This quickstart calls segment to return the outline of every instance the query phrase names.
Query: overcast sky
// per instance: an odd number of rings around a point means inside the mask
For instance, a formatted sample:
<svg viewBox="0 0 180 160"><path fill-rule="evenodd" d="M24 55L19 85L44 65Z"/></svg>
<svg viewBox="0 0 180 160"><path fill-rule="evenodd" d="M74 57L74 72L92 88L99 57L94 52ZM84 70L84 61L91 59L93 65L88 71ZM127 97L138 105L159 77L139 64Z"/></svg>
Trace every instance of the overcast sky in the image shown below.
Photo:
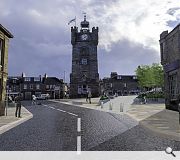
<svg viewBox="0 0 180 160"><path fill-rule="evenodd" d="M135 74L134 72L138 65L145 64L151 64L154 62L160 62L159 43L159 35L162 31L167 30L171 31L180 21L180 4L179 0L0 0L0 23L8 29L15 37L10 41L8 70L10 76L21 75L22 71L28 76L35 76L47 74L49 76L55 76L62 79L65 71L66 71L66 81L69 81L69 75L71 71L71 59L72 49L70 41L70 27L75 24L68 25L68 22L76 16L78 27L83 18L82 12L87 12L87 19L90 23L90 27L99 26L98 64L100 77L108 77L113 70L119 74Z"/></svg>

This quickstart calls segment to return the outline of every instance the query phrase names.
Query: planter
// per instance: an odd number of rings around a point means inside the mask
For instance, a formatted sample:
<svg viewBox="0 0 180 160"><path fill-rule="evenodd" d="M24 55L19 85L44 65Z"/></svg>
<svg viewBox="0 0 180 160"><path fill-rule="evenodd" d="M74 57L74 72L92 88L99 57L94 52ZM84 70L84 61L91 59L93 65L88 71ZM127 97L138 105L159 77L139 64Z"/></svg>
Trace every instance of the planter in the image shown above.
<svg viewBox="0 0 180 160"><path fill-rule="evenodd" d="M104 100L99 100L99 104L100 106L102 101L103 103L103 104L108 102L109 100L110 102L110 99L106 99Z"/></svg>

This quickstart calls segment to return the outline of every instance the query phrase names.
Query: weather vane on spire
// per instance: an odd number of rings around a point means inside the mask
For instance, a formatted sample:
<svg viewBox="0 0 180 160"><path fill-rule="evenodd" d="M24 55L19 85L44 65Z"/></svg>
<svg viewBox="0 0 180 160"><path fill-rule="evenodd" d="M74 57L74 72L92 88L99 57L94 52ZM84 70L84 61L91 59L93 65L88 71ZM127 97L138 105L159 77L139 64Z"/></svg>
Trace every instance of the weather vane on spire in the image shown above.
<svg viewBox="0 0 180 160"><path fill-rule="evenodd" d="M82 12L82 13L84 16L84 21L86 21L86 12Z"/></svg>

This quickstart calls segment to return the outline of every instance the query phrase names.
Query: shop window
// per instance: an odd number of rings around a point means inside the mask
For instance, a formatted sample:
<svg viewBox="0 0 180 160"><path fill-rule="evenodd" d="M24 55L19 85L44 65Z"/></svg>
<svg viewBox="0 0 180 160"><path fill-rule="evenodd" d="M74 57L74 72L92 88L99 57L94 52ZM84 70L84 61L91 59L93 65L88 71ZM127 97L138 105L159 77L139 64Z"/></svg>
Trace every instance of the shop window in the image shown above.
<svg viewBox="0 0 180 160"><path fill-rule="evenodd" d="M177 78L177 74L172 74L174 75L170 75L169 78L169 84L170 98L172 99L176 99L178 95L178 89Z"/></svg>

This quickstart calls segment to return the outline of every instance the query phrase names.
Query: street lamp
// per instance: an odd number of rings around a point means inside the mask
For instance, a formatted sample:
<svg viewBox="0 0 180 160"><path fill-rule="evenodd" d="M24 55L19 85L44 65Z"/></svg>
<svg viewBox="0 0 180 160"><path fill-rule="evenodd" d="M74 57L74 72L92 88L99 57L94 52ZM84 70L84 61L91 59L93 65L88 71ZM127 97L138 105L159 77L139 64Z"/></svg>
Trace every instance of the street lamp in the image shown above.
<svg viewBox="0 0 180 160"><path fill-rule="evenodd" d="M6 117L7 115L8 103L8 87L6 87Z"/></svg>
<svg viewBox="0 0 180 160"><path fill-rule="evenodd" d="M180 101L178 105L179 117L179 126L180 124Z"/></svg>
<svg viewBox="0 0 180 160"><path fill-rule="evenodd" d="M180 94L178 97L178 106L179 118L179 126L180 124Z"/></svg>

